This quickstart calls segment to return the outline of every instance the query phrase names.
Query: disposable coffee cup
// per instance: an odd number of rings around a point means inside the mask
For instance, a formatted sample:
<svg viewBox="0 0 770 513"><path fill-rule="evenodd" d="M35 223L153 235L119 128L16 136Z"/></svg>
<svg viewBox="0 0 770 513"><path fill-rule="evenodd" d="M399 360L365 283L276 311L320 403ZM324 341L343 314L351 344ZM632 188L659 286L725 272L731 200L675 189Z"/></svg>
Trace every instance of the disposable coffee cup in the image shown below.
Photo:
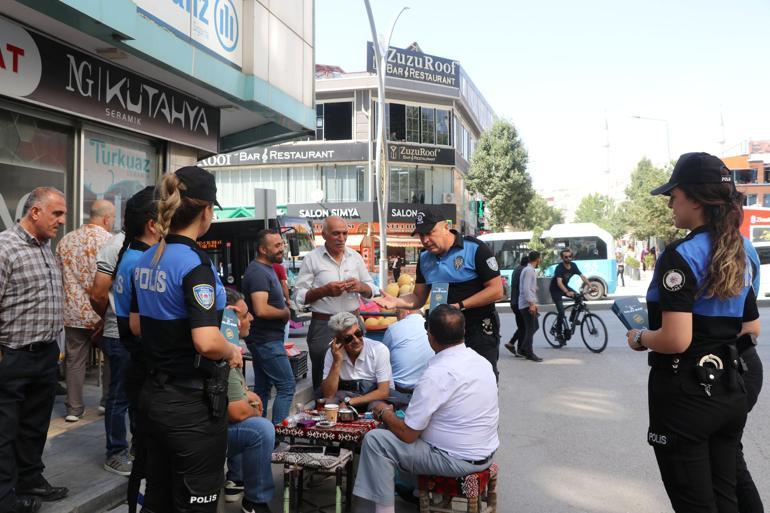
<svg viewBox="0 0 770 513"><path fill-rule="evenodd" d="M330 422L336 423L337 421L339 406L335 404L327 404L324 408L326 419Z"/></svg>

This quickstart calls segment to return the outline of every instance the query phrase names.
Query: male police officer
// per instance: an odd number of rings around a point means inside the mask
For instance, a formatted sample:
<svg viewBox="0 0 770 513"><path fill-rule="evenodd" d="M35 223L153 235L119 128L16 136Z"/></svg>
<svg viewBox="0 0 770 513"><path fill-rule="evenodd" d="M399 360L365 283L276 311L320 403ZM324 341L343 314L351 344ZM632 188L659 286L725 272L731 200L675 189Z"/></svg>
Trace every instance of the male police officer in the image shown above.
<svg viewBox="0 0 770 513"><path fill-rule="evenodd" d="M427 207L416 214L414 234L418 234L424 249L418 258L416 284L413 294L396 298L385 295L374 300L385 308L398 308L417 309L426 303L433 283L449 283L448 304L464 312L466 320L465 344L476 351L491 363L496 376L498 375L497 364L499 353L499 319L494 305L495 301L503 297L504 293L497 262L492 252L484 242L469 236L462 237L457 231L450 229L447 223L440 215Z"/></svg>

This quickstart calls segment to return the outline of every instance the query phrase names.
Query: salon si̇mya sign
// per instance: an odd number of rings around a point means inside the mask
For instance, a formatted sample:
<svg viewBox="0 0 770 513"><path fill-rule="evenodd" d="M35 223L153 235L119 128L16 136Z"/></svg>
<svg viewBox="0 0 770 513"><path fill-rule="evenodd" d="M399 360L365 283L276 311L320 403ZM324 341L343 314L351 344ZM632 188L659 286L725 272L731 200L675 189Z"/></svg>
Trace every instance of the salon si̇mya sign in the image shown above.
<svg viewBox="0 0 770 513"><path fill-rule="evenodd" d="M5 18L0 17L0 94L120 127L217 153L220 115L218 110L187 95L37 34Z"/></svg>

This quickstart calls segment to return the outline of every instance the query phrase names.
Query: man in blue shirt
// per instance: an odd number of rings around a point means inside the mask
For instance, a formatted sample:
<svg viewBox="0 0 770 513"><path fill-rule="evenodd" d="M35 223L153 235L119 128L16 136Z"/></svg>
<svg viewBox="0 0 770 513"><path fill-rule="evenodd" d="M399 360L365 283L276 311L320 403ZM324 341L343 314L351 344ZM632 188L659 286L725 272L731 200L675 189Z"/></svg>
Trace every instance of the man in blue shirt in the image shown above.
<svg viewBox="0 0 770 513"><path fill-rule="evenodd" d="M428 362L435 354L429 343L427 333L425 329L425 319L419 310L398 310L399 321L391 325L385 333L382 342L390 351L390 358L393 377L394 391L391 392L391 396L404 404L408 404L414 389Z"/></svg>

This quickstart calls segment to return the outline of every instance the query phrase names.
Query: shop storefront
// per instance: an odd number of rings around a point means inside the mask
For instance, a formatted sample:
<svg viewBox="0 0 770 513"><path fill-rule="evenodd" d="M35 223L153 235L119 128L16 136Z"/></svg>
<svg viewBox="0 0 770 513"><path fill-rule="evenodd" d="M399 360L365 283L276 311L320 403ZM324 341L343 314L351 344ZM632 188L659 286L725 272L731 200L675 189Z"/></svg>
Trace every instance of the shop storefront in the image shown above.
<svg viewBox="0 0 770 513"><path fill-rule="evenodd" d="M223 110L224 99L217 72L194 83L182 76L180 69L190 73L186 58L215 70L226 70L226 76L246 79L255 63L216 50L222 38L206 40L168 43L180 36L163 28L164 20L180 16L154 3L131 0L113 0L110 10L94 7L93 3L76 1L45 7L40 3L12 0L0 7L0 165L0 232L21 218L23 203L33 188L41 186L53 186L65 192L68 208L66 232L87 221L91 203L97 199L109 199L123 212L126 200L141 188L156 183L162 173L188 165L228 147L238 147L234 135L246 146L266 140L254 125L268 122L264 115L280 113L279 107L241 99L262 114L253 116L253 125L240 120L234 129L232 108ZM296 109L289 94L280 107L301 115L286 118L285 127L270 126L273 137L306 133L312 126L312 97L308 98L304 109ZM237 33L248 28L246 22L230 35L233 50L242 53L242 40ZM231 2L241 15L246 2ZM115 230L120 230L122 216L117 217ZM236 132L248 128L249 138ZM312 0L306 0L310 13L312 17ZM195 48L195 58L184 49ZM297 33L312 41L311 34ZM312 75L306 81L312 91Z"/></svg>

